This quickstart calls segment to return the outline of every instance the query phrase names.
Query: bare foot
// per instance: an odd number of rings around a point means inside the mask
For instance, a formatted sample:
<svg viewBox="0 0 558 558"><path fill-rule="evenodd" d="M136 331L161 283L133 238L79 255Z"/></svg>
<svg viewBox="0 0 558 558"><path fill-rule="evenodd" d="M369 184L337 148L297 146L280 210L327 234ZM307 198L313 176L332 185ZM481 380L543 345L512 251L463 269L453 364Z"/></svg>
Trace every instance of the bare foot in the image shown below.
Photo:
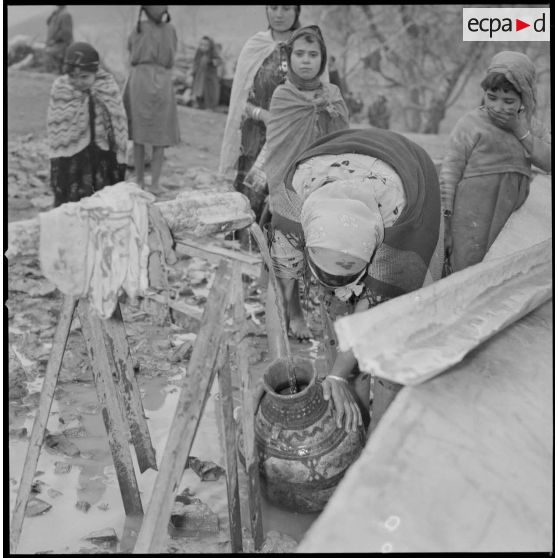
<svg viewBox="0 0 558 558"><path fill-rule="evenodd" d="M291 334L300 341L306 341L310 339L312 335L303 317L295 317L290 320L289 329Z"/></svg>

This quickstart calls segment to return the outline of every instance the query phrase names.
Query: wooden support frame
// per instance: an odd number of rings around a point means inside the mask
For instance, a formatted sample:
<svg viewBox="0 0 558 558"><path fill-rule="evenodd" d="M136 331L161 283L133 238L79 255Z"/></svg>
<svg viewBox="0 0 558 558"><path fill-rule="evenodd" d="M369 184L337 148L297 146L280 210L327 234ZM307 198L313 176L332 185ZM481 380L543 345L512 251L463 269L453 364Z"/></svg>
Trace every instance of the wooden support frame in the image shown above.
<svg viewBox="0 0 558 558"><path fill-rule="evenodd" d="M143 515L143 510L128 441L127 426L124 420L124 415L117 396L113 378L113 368L106 350L105 337L102 325L102 320L91 310L88 302L83 299L79 301L77 309L81 324L84 338L90 358L103 420L105 425L126 514L134 516Z"/></svg>
<svg viewBox="0 0 558 558"><path fill-rule="evenodd" d="M227 261L222 261L217 270L196 340L174 417L170 428L169 435L149 504L134 549L134 553L154 553L161 552L167 531L175 494L178 488L191 448L216 371L218 354L221 349L224 319L232 276L231 268Z"/></svg>
<svg viewBox="0 0 558 558"><path fill-rule="evenodd" d="M103 329L105 342L114 372L114 379L123 400L125 415L132 437L132 441L134 446L139 467L141 473L150 468L157 470L156 456L150 436L139 390L133 368L133 364L127 339L120 306L118 303L112 317L103 322Z"/></svg>
<svg viewBox="0 0 558 558"><path fill-rule="evenodd" d="M26 508L42 445L58 378L74 313L78 300L74 297L66 296L64 301L62 309L54 336L52 350L48 361L36 416L34 421L15 504L11 522L10 539L10 550L12 554L16 552L20 537Z"/></svg>
<svg viewBox="0 0 558 558"><path fill-rule="evenodd" d="M231 553L242 553L242 526L239 493L237 461L236 430L233 412L232 383L230 361L230 348L228 344L221 353L222 357L218 369L219 390L221 407L222 430L224 434L224 441L229 522L229 527L231 542Z"/></svg>
<svg viewBox="0 0 558 558"><path fill-rule="evenodd" d="M248 478L250 527L255 549L259 550L263 542L263 527L261 505L261 494L259 472L259 464L255 446L255 440L254 423L255 413L249 368L248 349L248 342L245 336L243 327L238 327L235 340L236 350L236 362L240 377L242 393L242 426L246 467ZM234 321L237 325L245 322L244 302L240 270L236 268L233 281L233 313Z"/></svg>

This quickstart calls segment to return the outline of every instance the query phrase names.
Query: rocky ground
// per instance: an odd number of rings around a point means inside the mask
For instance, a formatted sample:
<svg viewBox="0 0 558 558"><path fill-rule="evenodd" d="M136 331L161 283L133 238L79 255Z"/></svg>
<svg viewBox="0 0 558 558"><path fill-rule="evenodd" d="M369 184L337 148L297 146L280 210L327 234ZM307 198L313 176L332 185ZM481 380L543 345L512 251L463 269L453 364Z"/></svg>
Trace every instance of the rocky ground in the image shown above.
<svg viewBox="0 0 558 558"><path fill-rule="evenodd" d="M20 544L21 552L125 552L125 542L119 531L123 517L110 452L100 416L90 366L81 334L79 321L76 317L70 334L36 477L32 503L28 509ZM10 497L13 506L29 437L62 301L58 290L43 277L36 261L20 259L8 262L7 299L9 351ZM177 350L195 342L196 326L183 315L143 301L136 305L123 304L123 314L131 352L139 367L137 378L158 458L164 449L164 444L191 350ZM9 222L31 218L52 207L45 123L48 96L54 76L23 71L9 71L8 76L8 125L6 214ZM225 114L179 107L182 144L167 150L162 182L169 187L166 199L182 191L214 187ZM196 535L175 528L168 544L168 552L228 552L228 521L223 479L219 474L212 484L187 469L182 488L202 502L189 502L201 523ZM178 300L203 308L216 266L198 258L181 258L169 274L169 285ZM268 359L262 293L257 280L245 280L246 313L253 333L250 358L254 374L260 374ZM264 521L267 537L262 552L292 551L301 533L301 525L310 523L312 518L300 519L271 510ZM200 429L207 429L206 441L195 444L192 453L202 460L222 466L215 417L207 410ZM70 535L64 525L70 514L73 519L77 513L78 528ZM314 345L293 344L295 351L305 351ZM289 525L292 537L280 528ZM149 482L145 481L144 493L149 490Z"/></svg>

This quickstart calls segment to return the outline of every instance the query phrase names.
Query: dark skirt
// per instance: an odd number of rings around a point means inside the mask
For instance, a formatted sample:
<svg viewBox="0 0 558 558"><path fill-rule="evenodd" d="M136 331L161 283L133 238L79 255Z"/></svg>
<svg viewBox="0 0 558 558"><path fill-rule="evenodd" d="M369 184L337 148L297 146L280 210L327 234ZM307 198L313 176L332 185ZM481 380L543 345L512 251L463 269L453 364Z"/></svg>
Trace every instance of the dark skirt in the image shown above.
<svg viewBox="0 0 558 558"><path fill-rule="evenodd" d="M115 152L101 150L97 145L91 144L78 153L70 157L51 158L51 173L50 180L54 195L54 208L66 202L76 202L85 197L89 196L108 185L113 185L125 179L126 165L118 163Z"/></svg>
<svg viewBox="0 0 558 558"><path fill-rule="evenodd" d="M453 272L459 271L482 261L492 244L499 234L512 213L522 206L528 196L530 179L526 176L511 172L464 178L458 185L456 190L451 228L453 240L453 249L450 257L450 261Z"/></svg>

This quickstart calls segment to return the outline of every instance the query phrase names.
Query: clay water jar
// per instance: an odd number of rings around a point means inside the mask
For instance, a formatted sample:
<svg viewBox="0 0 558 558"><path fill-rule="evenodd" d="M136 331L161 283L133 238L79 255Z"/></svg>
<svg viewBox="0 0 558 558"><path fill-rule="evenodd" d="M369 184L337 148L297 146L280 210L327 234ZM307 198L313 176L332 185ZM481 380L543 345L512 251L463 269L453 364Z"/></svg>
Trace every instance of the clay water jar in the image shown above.
<svg viewBox="0 0 558 558"><path fill-rule="evenodd" d="M306 513L321 511L348 468L359 456L365 443L365 432L363 426L356 432L348 433L336 426L332 401L324 401L322 388L311 361L293 356L298 393L290 394L287 361L284 357L276 360L267 368L263 379L265 392L255 418L255 438L259 461L259 467L262 490L269 501L276 505L294 511Z"/></svg>

